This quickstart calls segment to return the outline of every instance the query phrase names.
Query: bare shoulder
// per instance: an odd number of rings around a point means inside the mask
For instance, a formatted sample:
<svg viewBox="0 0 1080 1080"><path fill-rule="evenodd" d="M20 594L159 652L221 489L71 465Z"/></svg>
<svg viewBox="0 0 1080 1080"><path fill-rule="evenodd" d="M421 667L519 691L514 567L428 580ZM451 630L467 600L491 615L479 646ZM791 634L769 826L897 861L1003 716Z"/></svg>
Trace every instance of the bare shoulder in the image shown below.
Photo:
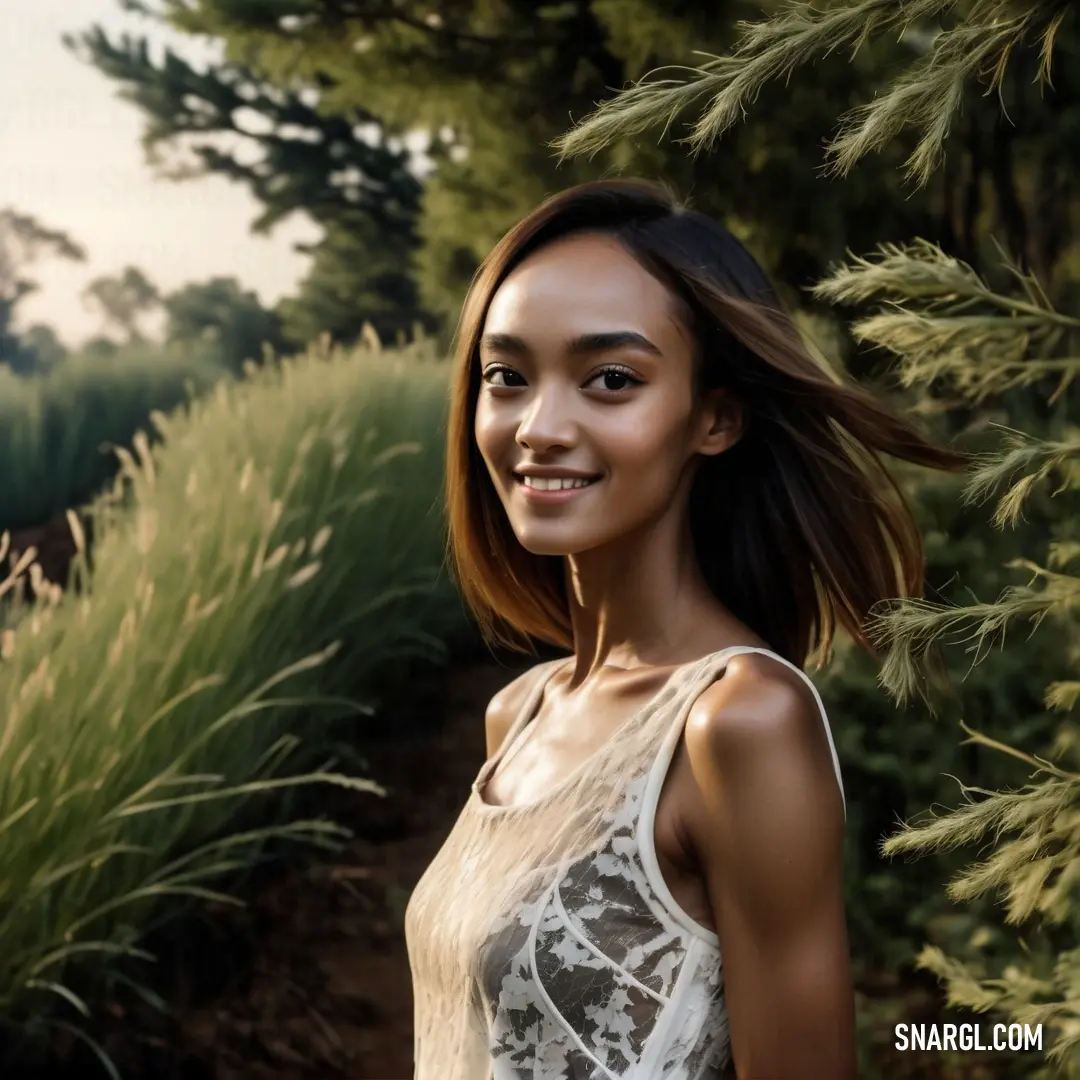
<svg viewBox="0 0 1080 1080"><path fill-rule="evenodd" d="M688 782L684 826L690 849L703 879L724 960L725 987L733 1058L738 1074L757 1077L855 1078L854 999L845 913L843 804L814 691L800 674L770 655L744 654L732 658L724 675L706 689L692 707L685 729L685 745L692 781ZM776 1039L776 1016L783 1017L786 1038Z"/></svg>
<svg viewBox="0 0 1080 1080"><path fill-rule="evenodd" d="M728 662L723 677L712 683L694 703L687 724L687 738L699 743L704 739L711 743L734 743L744 739L761 741L823 731L816 700L806 680L786 665L767 655L753 653L736 655Z"/></svg>
<svg viewBox="0 0 1080 1080"><path fill-rule="evenodd" d="M791 800L794 806L814 804L829 823L843 820L842 798L836 781L828 738L813 690L801 675L772 657L760 654L743 654L732 658L723 676L706 689L692 707L685 729L686 752L700 792L716 811L721 802L732 812L755 813L760 804Z"/></svg>
<svg viewBox="0 0 1080 1080"><path fill-rule="evenodd" d="M492 697L487 707L485 715L486 748L489 759L501 746L533 687L543 665L535 665L514 678Z"/></svg>

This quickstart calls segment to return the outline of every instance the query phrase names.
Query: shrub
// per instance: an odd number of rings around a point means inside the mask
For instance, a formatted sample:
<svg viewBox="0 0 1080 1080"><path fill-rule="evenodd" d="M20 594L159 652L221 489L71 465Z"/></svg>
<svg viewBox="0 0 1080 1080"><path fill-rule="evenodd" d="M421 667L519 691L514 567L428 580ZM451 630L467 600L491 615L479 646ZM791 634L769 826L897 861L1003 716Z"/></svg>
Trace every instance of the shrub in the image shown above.
<svg viewBox="0 0 1080 1080"><path fill-rule="evenodd" d="M208 352L187 348L166 348L145 345L123 347L110 357L87 353L73 355L39 375L20 377L0 364L0 528L15 529L45 523L71 507L91 500L114 477L118 463L108 445L130 446L136 431L146 426L151 409L170 410L210 388L227 373Z"/></svg>

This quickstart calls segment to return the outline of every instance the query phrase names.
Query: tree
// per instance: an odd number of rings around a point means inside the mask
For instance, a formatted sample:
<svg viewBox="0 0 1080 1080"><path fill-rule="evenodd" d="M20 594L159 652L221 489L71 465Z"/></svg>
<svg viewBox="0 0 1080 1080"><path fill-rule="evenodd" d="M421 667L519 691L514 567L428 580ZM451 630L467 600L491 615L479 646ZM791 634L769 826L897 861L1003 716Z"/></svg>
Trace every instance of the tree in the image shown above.
<svg viewBox="0 0 1080 1080"><path fill-rule="evenodd" d="M167 316L166 339L169 343L208 344L219 354L224 365L236 373L241 371L245 360L261 363L265 347L280 355L289 351L280 314L264 307L255 292L244 289L234 277L215 277L206 282L192 283L166 296L163 303Z"/></svg>
<svg viewBox="0 0 1080 1080"><path fill-rule="evenodd" d="M129 265L116 277L102 276L95 278L83 291L84 303L100 311L108 328L119 330L128 342L137 343L146 341L139 325L140 319L160 306L161 296L157 288L139 268Z"/></svg>
<svg viewBox="0 0 1080 1080"><path fill-rule="evenodd" d="M24 349L33 355L33 367L37 370L47 370L59 363L68 356L68 350L52 327L46 324L36 323L27 328L21 335L21 343Z"/></svg>
<svg viewBox="0 0 1080 1080"><path fill-rule="evenodd" d="M199 70L169 49L156 64L147 41L126 36L115 43L98 27L67 41L71 47L124 88L124 96L137 105L148 119L144 142L150 160L164 176L182 180L215 173L245 184L265 208L252 227L263 234L294 212L305 212L324 228L326 239L309 250L315 256L312 272L292 310L292 325L308 335L317 311L323 318L341 312L344 322L322 322L316 331L344 341L353 336L356 320L377 319L386 335L411 327L418 316L418 300L408 270L417 242L415 227L422 184L410 169L412 157L363 106L351 105L330 112L320 103L335 90L328 78L316 77L314 86L295 86L290 78L272 84L241 63L228 61ZM343 267L340 256L344 232L348 232L351 263ZM330 289L324 297L321 282Z"/></svg>
<svg viewBox="0 0 1080 1080"><path fill-rule="evenodd" d="M82 355L99 360L108 360L118 355L121 350L121 346L111 338L99 335L88 340L81 348Z"/></svg>
<svg viewBox="0 0 1080 1080"><path fill-rule="evenodd" d="M342 342L354 342L361 337L365 323L370 324L382 341L395 341L400 335L410 339L416 323L428 331L436 325L418 301L416 285L400 251L380 245L377 226L366 215L343 216L328 226L325 238L308 250L315 256L310 272L300 286L298 295L282 300L279 307L284 333L291 343L305 345L315 341L329 328L331 336Z"/></svg>
<svg viewBox="0 0 1080 1080"><path fill-rule="evenodd" d="M1030 575L1026 585L1009 585L994 602L955 604L915 598L895 601L871 620L873 640L887 651L880 678L899 703L926 689L940 647L967 643L977 665L1017 619L1054 623L1058 632L1044 641L1059 674L1045 689L1045 708L1068 713L1080 700L1080 680L1071 675L1080 656L1080 577L1069 571L1080 555L1080 527L1053 498L1080 489L1080 429L1076 428L1080 319L1064 305L1075 306L1077 270L1069 258L1068 218L1056 218L1060 234L1050 238L1021 203L1013 174L994 162L1000 216L1017 259L999 250L1001 288L924 238L901 245L882 243L871 257L851 259L818 285L816 295L827 302L882 303L882 310L854 324L856 338L894 353L904 385L922 390L921 406L928 412L1008 407L1014 420L996 451L980 455L964 490L965 503L982 503L1000 492L992 522L999 527L1018 524L1033 507L1046 523L1041 550L1007 564ZM839 175L912 124L921 136L905 164L916 187L931 180L959 107L970 104L969 83L973 79L1029 120L1042 151L1025 177L1034 181L1035 205L1046 191L1073 210L1054 178L1076 163L1075 119L1079 103L1073 62L1052 66L1056 47L1068 61L1079 51L1074 5L1066 0L970 0L918 0L904 6L875 0L841 0L822 13L802 5L745 27L737 47L681 81L642 83L600 109L559 142L564 153L584 153L678 115L686 105L707 101L689 136L692 149L705 149L728 131L764 85L828 51L913 29L933 30L931 49L871 102L848 112L828 152ZM1076 1076L1080 1062L1075 986L1080 985L1077 888L1080 871L1080 727L1068 718L1060 723L1048 757L1024 753L963 723L969 742L1021 760L1036 779L1007 792L963 784L964 805L918 826L907 826L885 844L885 853L945 851L986 839L997 840L992 853L952 880L949 897L968 902L1003 892L1009 925L1036 921L1033 942L987 954L982 950L995 933L985 925L958 947L962 960L927 946L918 962L946 982L950 1003L981 1011L1000 1010L1017 1022L1049 1025L1056 1034L1049 1065L1024 1072L1028 1077L1048 1077L1057 1067ZM993 127L998 152L1030 136L1030 127L1002 135ZM1048 277L1048 289L1029 268L1034 264Z"/></svg>
<svg viewBox="0 0 1080 1080"><path fill-rule="evenodd" d="M527 0L400 0L392 5L350 0L164 0L146 11L176 28L222 43L227 61L198 72L170 53L155 63L145 43L128 38L115 42L97 28L74 42L85 57L122 85L147 118L147 142L158 152L190 144L200 169L243 180L268 209L263 224L303 207L328 229L302 300L309 314L293 310L293 325L314 325L353 302L363 312L371 291L362 278L367 266L389 261L406 275L374 281L408 325L422 308L450 323L476 266L502 232L547 193L583 179L621 171L661 176L692 195L700 209L724 216L795 296L847 249L921 233L964 255L990 169L978 138L937 188L894 199L881 197L898 186L893 173L904 143L842 185L826 185L801 165L817 158L819 132L853 96L882 84L879 67L834 56L822 61L813 86L765 87L756 124L734 131L717 154L691 162L682 151L633 137L617 139L596 158L555 159L547 146L567 124L658 64L690 61L700 40L722 47L734 40L736 18L755 7L744 0L705 5L695 0L593 0L540 4ZM391 149L410 131L426 138L432 170L421 187L408 153ZM910 38L887 46L885 61L905 61L925 46ZM221 143L224 134L242 134L243 145ZM347 266L334 253L355 245Z"/></svg>
<svg viewBox="0 0 1080 1080"><path fill-rule="evenodd" d="M24 275L29 267L43 257L50 256L75 261L85 261L86 251L65 232L47 227L35 217L9 208L0 209L0 361L23 373L33 369L37 354L24 346L15 333L13 326L18 303L37 289L37 283Z"/></svg>
<svg viewBox="0 0 1080 1080"><path fill-rule="evenodd" d="M195 345L214 352L224 366L239 375L246 360L261 362L266 348L279 355L293 351L279 311L264 307L256 292L245 289L235 277L215 277L203 282L192 282L170 293L163 293L138 267L128 266L118 275L97 277L84 291L84 300L100 310L109 329L122 332L125 344L143 344L147 340L139 321L154 312L165 314L164 339L166 344ZM101 336L84 346L84 350L105 359L117 352L118 344L107 336Z"/></svg>

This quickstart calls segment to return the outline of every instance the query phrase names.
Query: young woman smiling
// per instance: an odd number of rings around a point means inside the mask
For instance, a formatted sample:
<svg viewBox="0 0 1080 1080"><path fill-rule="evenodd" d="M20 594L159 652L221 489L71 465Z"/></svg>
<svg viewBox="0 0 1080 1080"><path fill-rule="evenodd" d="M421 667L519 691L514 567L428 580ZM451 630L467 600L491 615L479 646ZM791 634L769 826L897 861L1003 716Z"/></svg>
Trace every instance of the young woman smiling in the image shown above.
<svg viewBox="0 0 1080 1080"><path fill-rule="evenodd" d="M843 893L844 800L838 761L821 699L802 667L812 648L826 658L838 624L871 653L861 624L876 601L922 592L923 549L910 509L880 460L882 454L940 469L963 469L966 456L934 445L863 390L828 374L809 356L762 269L725 228L642 181L603 181L573 188L548 200L502 238L475 278L459 328L448 432L446 480L451 552L461 589L489 640L527 648L534 638L571 650L568 658L535 666L496 695L486 713L488 756L454 829L411 897L405 921L415 996L416 1080L850 1080L855 1077L854 1010Z"/></svg>

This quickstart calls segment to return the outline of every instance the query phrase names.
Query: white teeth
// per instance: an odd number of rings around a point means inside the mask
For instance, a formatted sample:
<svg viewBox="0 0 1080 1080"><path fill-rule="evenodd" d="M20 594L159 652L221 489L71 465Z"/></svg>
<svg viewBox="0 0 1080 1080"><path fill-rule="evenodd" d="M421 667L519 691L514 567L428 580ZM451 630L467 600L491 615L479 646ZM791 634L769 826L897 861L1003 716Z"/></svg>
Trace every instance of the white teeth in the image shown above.
<svg viewBox="0 0 1080 1080"><path fill-rule="evenodd" d="M558 490L583 487L593 483L591 479L575 478L548 478L529 476L521 476L522 482L527 486L539 490Z"/></svg>

